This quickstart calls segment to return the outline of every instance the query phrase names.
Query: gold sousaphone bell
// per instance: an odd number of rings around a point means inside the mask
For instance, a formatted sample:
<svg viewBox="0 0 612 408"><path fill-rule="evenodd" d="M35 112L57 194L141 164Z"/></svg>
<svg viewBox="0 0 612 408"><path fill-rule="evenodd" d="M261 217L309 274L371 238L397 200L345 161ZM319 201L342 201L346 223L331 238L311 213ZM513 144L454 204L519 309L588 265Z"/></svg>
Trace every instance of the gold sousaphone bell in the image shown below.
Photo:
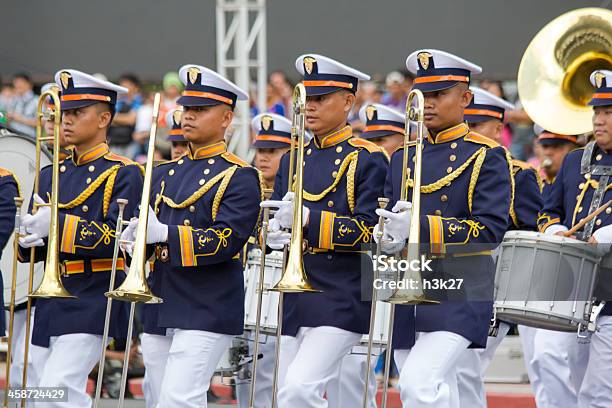
<svg viewBox="0 0 612 408"><path fill-rule="evenodd" d="M520 99L525 110L533 120L545 129L554 133L576 135L588 132L592 129L592 108L586 104L591 98L594 89L589 79L592 72L598 69L612 69L612 11L601 8L584 8L571 11L556 18L543 27L533 39L524 53L518 72L518 88Z"/></svg>

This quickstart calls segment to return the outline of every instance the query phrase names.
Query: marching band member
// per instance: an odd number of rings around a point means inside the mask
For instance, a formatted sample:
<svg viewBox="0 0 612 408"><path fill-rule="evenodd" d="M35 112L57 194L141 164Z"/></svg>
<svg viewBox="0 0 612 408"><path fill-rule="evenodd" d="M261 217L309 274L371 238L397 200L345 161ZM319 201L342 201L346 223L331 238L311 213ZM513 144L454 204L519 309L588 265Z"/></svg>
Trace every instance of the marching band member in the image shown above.
<svg viewBox="0 0 612 408"><path fill-rule="evenodd" d="M573 135L566 135L558 134L545 130L540 125L534 124L534 131L538 138L538 143L541 145L543 153L543 161L541 165L545 175L544 180L544 187L543 191L546 192L553 183L565 157L567 154L578 147L577 140L577 136Z"/></svg>
<svg viewBox="0 0 612 408"><path fill-rule="evenodd" d="M239 255L257 222L261 192L258 171L228 151L223 137L233 118L236 101L249 98L240 88L207 67L189 64L182 67L178 73L186 87L177 103L184 107L181 124L184 136L189 142L188 154L157 166L154 173L151 200L155 207L148 213L147 244L155 244L155 257L151 290L164 299L162 304L145 306L143 321L145 334L142 340L143 354L147 371L157 378L148 383L153 386L148 396L159 397L157 407L202 407L207 405L206 395L215 367L234 336L242 334L244 321L244 283L242 265ZM122 235L133 240L138 221L133 219Z"/></svg>
<svg viewBox="0 0 612 408"><path fill-rule="evenodd" d="M388 158L402 145L404 136L405 119L403 114L395 109L379 104L369 104L363 106L359 112L360 120L365 126L359 137L375 144L384 150ZM330 406L334 407L361 406L363 397L365 366L367 362L367 355L356 353L350 353L343 358L340 375L331 381L327 391L327 398ZM369 379L369 407L376 408L376 398L377 384L374 370L378 358L372 358Z"/></svg>
<svg viewBox="0 0 612 408"><path fill-rule="evenodd" d="M612 172L612 86L612 71L598 70L591 74L590 81L596 89L589 104L594 107L593 128L594 140L587 144L585 148L572 151L566 157L556 178L544 200L544 206L538 221L540 232L560 235L612 198L611 184L609 179ZM593 333L589 347L589 356L585 374L577 398L579 407L603 407L612 406L612 382L609 373L612 362L612 308L607 301L597 318L598 330ZM610 300L609 277L611 265L609 251L612 240L612 210L609 206L605 211L590 221L575 235L578 239L596 244L604 257L600 266L599 281L595 294L597 299L605 301Z"/></svg>
<svg viewBox="0 0 612 408"><path fill-rule="evenodd" d="M13 234L15 226L15 221L16 207L14 199L21 196L20 186L15 175L10 171L4 168L0 167L0 255ZM5 313L0 313L0 333L6 333ZM2 274L0 274L0 287L4 287L2 279ZM0 301L4 304L3 296L4 292L0 296ZM14 373L11 370L11 375Z"/></svg>
<svg viewBox="0 0 612 408"><path fill-rule="evenodd" d="M456 364L461 355L468 347L485 348L492 308L494 265L490 250L499 244L506 230L513 192L510 169L511 164L503 147L490 139L471 131L463 121L464 113L472 98L469 86L471 74L482 72L479 66L446 52L428 49L414 52L406 59L407 68L416 75L414 88L421 90L425 95L424 121L429 133L424 143L423 155L420 242L428 244L433 270L464 279L461 290L435 293L443 301L438 305L410 306L399 308L396 314L398 334L404 332L405 337L417 331L418 338L410 351L396 350L396 360L401 368L399 384L402 402L407 407L458 407L459 403L456 375ZM404 244L408 238L411 208L410 202L399 200L403 153L401 148L392 157L384 194L391 199L391 211L376 209L377 214L386 218L384 242L388 252L394 252ZM409 163L413 166L414 149L411 149ZM445 259L435 259L445 254Z"/></svg>
<svg viewBox="0 0 612 408"><path fill-rule="evenodd" d="M282 156L291 148L291 121L284 117L273 113L265 113L256 116L252 120L251 126L256 135L252 146L255 150L254 165L261 173L266 188L273 189L275 178L279 168ZM265 336L265 343L260 343L258 353L263 356L258 359L256 377L254 407L270 407L272 403L273 376L275 353L276 336ZM236 381L236 393L239 407L249 408L250 388L250 383L242 381ZM250 338L251 342L254 336Z"/></svg>
<svg viewBox="0 0 612 408"><path fill-rule="evenodd" d="M184 137L183 132L181 127L181 123L182 109L177 109L172 111L168 114L167 123L172 124L171 128L168 133L167 139L171 144L171 160L177 159L188 152L188 141Z"/></svg>
<svg viewBox="0 0 612 408"><path fill-rule="evenodd" d="M61 162L59 170L59 226L61 267L63 271L62 283L76 299L49 298L37 300L32 337L32 344L49 348L38 387L67 387L68 402L47 403L43 406L79 407L90 406L91 400L86 391L87 377L99 359L107 300L104 294L108 289L114 242L114 233L118 210L116 199L121 198L130 200L124 211L128 217L133 214L142 186L142 175L139 166L127 159L110 152L106 140L108 128L112 119L118 94L126 92L124 88L76 70L66 69L56 73L55 80L61 91L62 124L66 142L74 146L73 155ZM36 251L38 257L43 257L50 224L50 207L40 207L34 215L25 215L22 222L27 234L19 240L22 247L43 246ZM127 324L127 309L118 306L113 308L110 336L115 337L125 336ZM34 195L30 205L35 201L42 204L51 188L52 166L47 166L40 171L40 192ZM29 251L21 251L23 257L29 256ZM123 258L118 262L122 269Z"/></svg>
<svg viewBox="0 0 612 408"><path fill-rule="evenodd" d="M353 137L351 127L346 124L354 102L359 80L369 80L368 75L324 56L307 53L296 60L296 67L302 76L307 95L306 112L306 126L315 136L305 149L304 164L304 226L304 232L309 248L304 255L305 270L313 287L322 291L314 293L285 293L284 298L284 313L281 357L279 407L328 407L324 394L331 380L339 375L342 359L368 330L370 302L361 301L361 262L360 245L371 242L372 229L377 220L374 211L384 183L387 161L382 149L370 142ZM276 177L273 199L261 205L280 208L273 218L284 228L292 228L293 196L287 193L289 157L285 154ZM289 242L288 234L268 234L268 244L278 246Z"/></svg>
<svg viewBox="0 0 612 408"><path fill-rule="evenodd" d="M68 143L66 142L63 129L64 128L60 127L60 143L61 147L60 154L60 160L63 160L67 158L71 155L70 147ZM53 135L54 127L54 120L52 115L49 115L44 122L44 130L47 135ZM55 87L59 93L59 86L54 82L44 84L41 88L41 94ZM55 111L54 101L49 97L45 103L46 111ZM53 141L47 141L45 142L52 146Z"/></svg>
<svg viewBox="0 0 612 408"><path fill-rule="evenodd" d="M488 336L486 349L469 349L464 351L457 365L457 377L461 407L469 408L486 407L486 398L483 378L497 348L510 329L510 324L500 321L497 336ZM541 189L542 182L536 170L527 163L517 160L512 160L512 173L514 178L515 190L513 205L510 212L508 230L537 230L537 218L542 206ZM473 98L471 104L464 110L464 118L471 130L489 138L494 141L501 144L501 139L504 122L504 115L506 110L513 110L514 106L505 100L494 95L480 88L472 87Z"/></svg>

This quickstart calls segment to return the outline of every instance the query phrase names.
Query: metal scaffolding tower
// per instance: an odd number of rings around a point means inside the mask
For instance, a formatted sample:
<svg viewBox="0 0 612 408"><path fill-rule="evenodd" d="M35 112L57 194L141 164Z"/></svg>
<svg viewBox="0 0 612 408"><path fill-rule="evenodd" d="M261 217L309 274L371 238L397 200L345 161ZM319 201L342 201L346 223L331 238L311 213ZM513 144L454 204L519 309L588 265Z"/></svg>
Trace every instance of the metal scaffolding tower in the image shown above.
<svg viewBox="0 0 612 408"><path fill-rule="evenodd" d="M217 69L220 74L233 81L246 92L253 90L252 84L256 84L257 104L260 112L265 111L266 97L267 66L266 41L266 0L217 0L216 15L216 37ZM250 109L249 102L242 101L237 103L235 117L229 142L228 149L244 159L250 161L253 154L250 148Z"/></svg>

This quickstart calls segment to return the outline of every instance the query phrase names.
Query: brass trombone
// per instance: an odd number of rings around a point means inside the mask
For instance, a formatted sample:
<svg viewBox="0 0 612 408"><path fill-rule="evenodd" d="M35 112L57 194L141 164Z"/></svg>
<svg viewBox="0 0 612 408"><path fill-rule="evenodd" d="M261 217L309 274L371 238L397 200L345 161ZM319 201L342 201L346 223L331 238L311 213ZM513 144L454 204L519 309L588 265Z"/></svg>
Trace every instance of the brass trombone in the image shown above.
<svg viewBox="0 0 612 408"><path fill-rule="evenodd" d="M272 408L276 407L277 399L278 375L283 314L283 293L319 292L308 281L303 264L303 215L302 211L303 205L303 176L306 98L306 92L304 84L300 83L295 86L292 98L293 116L292 115L290 161L288 179L288 192L294 192L293 223L289 248L285 247L283 257L285 268L280 279L270 291L279 291L278 321L275 350L275 362L273 378L272 399Z"/></svg>
<svg viewBox="0 0 612 408"><path fill-rule="evenodd" d="M154 97L152 120L152 125L150 131L147 160L145 167L142 198L141 197L139 219L131 261L128 273L122 284L116 289L110 290L105 294L108 298L105 326L105 334L101 358L98 386L101 386L101 382L105 349L108 338L108 328L110 316L111 299L130 302L130 310L121 382L119 401L118 406L123 407L124 402L132 334L136 303L160 304L164 301L152 293L146 279L146 264L147 260L146 249L147 224L150 205L151 186L157 129L161 98L161 93L156 93ZM115 247L112 264L112 271L116 271L119 251L118 247L121 242L120 233L124 224L122 210L118 217ZM96 392L96 403L99 403L99 392L97 387ZM119 202L120 207L126 205L127 201Z"/></svg>
<svg viewBox="0 0 612 408"><path fill-rule="evenodd" d="M48 236L47 251L43 279L36 291L32 292L33 287L34 271L36 260L36 247L30 248L30 257L28 287L28 298L26 307L24 363L22 382L22 389L27 387L27 372L31 324L31 314L32 298L75 298L64 287L61 281L61 273L59 257L59 227L58 223L59 197L59 188L60 134L61 114L58 110L60 106L60 100L57 89L53 87L40 95L37 107L35 173L33 193L39 193L41 163L40 159L43 142L53 141L53 149L51 195L49 203L43 204L32 203L32 214L36 213L38 207L49 206L51 210L50 223L50 228ZM47 116L43 111L43 106L48 96L53 100L55 108L51 115L54 121L53 135L42 136L43 128L43 121ZM21 406L25 408L25 399L21 399Z"/></svg>
<svg viewBox="0 0 612 408"><path fill-rule="evenodd" d="M410 224L408 243L406 250L406 257L408 261L419 258L420 250L420 226L422 151L424 140L424 97L422 91L414 89L409 93L406 105L405 133L404 137L402 171L400 194L400 200L406 201L408 194L408 180L409 176L408 161L408 147L410 140L410 122L416 122L417 130L415 149L415 157ZM392 343L395 309L396 304L410 305L425 304L434 304L439 302L427 298L423 290L421 271L408 268L403 277L405 281L420 283L414 289L410 284L408 288L398 289L385 301L391 303L387 341L387 350L385 358L385 370L383 382L383 388L382 407L385 408L387 403L388 383L392 352L391 348Z"/></svg>

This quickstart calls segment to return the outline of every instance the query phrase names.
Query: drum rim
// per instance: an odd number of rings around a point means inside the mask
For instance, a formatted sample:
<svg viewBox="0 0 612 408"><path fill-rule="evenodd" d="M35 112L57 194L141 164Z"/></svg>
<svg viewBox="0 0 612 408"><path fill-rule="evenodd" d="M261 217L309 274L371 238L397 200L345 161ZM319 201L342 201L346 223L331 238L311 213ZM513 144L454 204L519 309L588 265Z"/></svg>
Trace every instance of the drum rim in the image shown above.
<svg viewBox="0 0 612 408"><path fill-rule="evenodd" d="M9 132L11 131L7 131L5 132L0 132L0 139L10 137L16 137L20 139L23 139L30 142L34 145L36 145L36 139L33 137L17 133ZM52 154L45 145L42 145L41 153L45 155L49 160L52 160L53 158Z"/></svg>

